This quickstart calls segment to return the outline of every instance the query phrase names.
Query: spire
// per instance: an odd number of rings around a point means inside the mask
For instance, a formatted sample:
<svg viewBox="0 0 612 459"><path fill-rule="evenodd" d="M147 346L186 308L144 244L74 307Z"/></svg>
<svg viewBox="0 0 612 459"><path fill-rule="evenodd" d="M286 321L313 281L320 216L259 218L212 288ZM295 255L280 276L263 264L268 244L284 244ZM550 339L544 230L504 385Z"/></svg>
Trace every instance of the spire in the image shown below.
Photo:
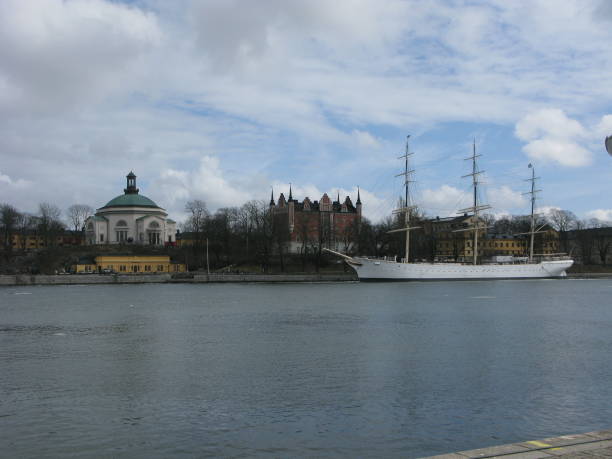
<svg viewBox="0 0 612 459"><path fill-rule="evenodd" d="M292 196L292 191L291 184L290 182L290 187L288 201L291 201L293 199Z"/></svg>
<svg viewBox="0 0 612 459"><path fill-rule="evenodd" d="M360 195L360 190L358 186L358 194L356 204L359 205L361 204Z"/></svg>
<svg viewBox="0 0 612 459"><path fill-rule="evenodd" d="M124 190L125 195L126 194L138 194L139 190L136 186L136 175L132 172L134 171L130 171L130 173L126 176L127 182L127 186Z"/></svg>
<svg viewBox="0 0 612 459"><path fill-rule="evenodd" d="M339 190L337 192L337 202L340 203L340 199Z"/></svg>
<svg viewBox="0 0 612 459"><path fill-rule="evenodd" d="M274 206L275 204L273 191L273 187L272 186L271 195L270 206Z"/></svg>

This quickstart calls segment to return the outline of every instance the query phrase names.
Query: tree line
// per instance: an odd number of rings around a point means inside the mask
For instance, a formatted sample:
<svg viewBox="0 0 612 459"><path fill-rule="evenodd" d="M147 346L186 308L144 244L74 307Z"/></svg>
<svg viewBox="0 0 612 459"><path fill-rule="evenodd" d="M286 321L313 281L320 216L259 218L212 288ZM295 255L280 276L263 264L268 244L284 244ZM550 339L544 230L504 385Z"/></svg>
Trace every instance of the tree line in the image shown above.
<svg viewBox="0 0 612 459"><path fill-rule="evenodd" d="M84 204L75 204L68 207L65 212L66 221L62 219L62 211L58 206L43 201L38 207L38 212L34 213L22 212L10 204L0 204L0 226L2 241L2 246L5 252L13 251L12 237L18 234L22 246L17 248L25 250L26 237L33 234L40 237L45 247L51 247L55 245L58 237L68 229L77 233L82 231L85 220L88 216L92 215L94 211L92 207Z"/></svg>
<svg viewBox="0 0 612 459"><path fill-rule="evenodd" d="M242 265L251 265L265 271L275 268L284 271L288 264L299 265L303 270L318 269L332 262L322 249L332 240L342 240L349 254L359 254L378 257L403 255L405 248L405 236L400 233L388 233L392 229L402 225L403 215L390 216L378 222L373 222L364 217L358 222L343 229L342 233L337 232L321 218L314 236L306 225L297 221L295 230L301 249L299 254L289 253L290 236L287 218L272 212L265 201L253 200L237 207L223 207L211 213L203 200L191 200L184 205L188 217L178 226L189 243L176 252L191 267L216 269L225 268L230 270ZM45 247L53 247L58 237L68 229L77 233L81 232L86 218L94 213L93 207L82 204L71 205L63 213L58 206L42 202L34 214L21 212L10 204L0 204L0 232L5 253L13 250L12 235L21 235L20 242L25 245L26 235L34 234L40 237ZM605 264L612 246L609 223L595 219L581 220L570 211L556 209L536 218L536 227L548 224L559 232L560 252L578 252L586 265L594 259ZM492 215L483 215L487 228L494 234L521 234L530 231L530 216L504 216L496 218ZM436 242L432 235L422 231L415 231L411 236L411 258L433 260L436 252ZM417 209L411 215L412 226L424 226L429 217Z"/></svg>

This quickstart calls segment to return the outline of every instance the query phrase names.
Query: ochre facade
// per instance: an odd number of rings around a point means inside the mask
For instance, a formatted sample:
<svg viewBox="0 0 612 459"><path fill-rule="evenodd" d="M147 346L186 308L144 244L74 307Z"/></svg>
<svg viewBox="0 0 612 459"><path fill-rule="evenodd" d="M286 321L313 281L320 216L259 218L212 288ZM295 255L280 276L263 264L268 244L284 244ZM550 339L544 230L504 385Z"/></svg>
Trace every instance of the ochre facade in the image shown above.
<svg viewBox="0 0 612 459"><path fill-rule="evenodd" d="M171 262L170 256L98 256L91 262L81 262L73 266L74 273L93 273L108 272L124 274L144 274L185 272L187 267L183 264Z"/></svg>

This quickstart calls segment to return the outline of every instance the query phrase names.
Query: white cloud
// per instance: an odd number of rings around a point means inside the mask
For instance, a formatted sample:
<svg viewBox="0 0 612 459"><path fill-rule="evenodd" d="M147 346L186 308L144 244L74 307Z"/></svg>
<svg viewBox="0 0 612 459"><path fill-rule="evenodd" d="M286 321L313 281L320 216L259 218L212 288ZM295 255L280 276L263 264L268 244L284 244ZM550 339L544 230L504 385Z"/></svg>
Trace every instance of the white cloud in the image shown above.
<svg viewBox="0 0 612 459"><path fill-rule="evenodd" d="M497 213L506 213L512 209L520 209L526 207L526 201L521 192L513 190L507 186L500 186L502 187L489 189L487 194L489 203Z"/></svg>
<svg viewBox="0 0 612 459"><path fill-rule="evenodd" d="M464 191L448 185L443 185L436 189L426 189L421 192L422 198L420 205L424 211L432 215L447 216L451 216L456 215L459 209L470 205L470 194Z"/></svg>
<svg viewBox="0 0 612 459"><path fill-rule="evenodd" d="M602 139L608 136L612 136L612 115L608 114L603 116L600 121L595 128L596 135Z"/></svg>
<svg viewBox="0 0 612 459"><path fill-rule="evenodd" d="M567 139L584 136L586 131L578 121L568 118L562 110L558 109L543 109L530 113L523 117L516 125L516 133L519 138L526 141L531 141L539 139L543 137L549 137Z"/></svg>
<svg viewBox="0 0 612 459"><path fill-rule="evenodd" d="M358 130L353 130L352 134L355 139L358 146L362 148L372 150L380 148L380 143L373 135L366 131Z"/></svg>
<svg viewBox="0 0 612 459"><path fill-rule="evenodd" d="M578 142L583 141L587 133L585 129L578 121L568 118L561 109L542 109L526 115L517 122L515 132L518 138L528 143L522 148L529 158L546 162L556 162L564 166L575 167L584 166L590 164L592 159L592 153L584 147L580 146Z"/></svg>
<svg viewBox="0 0 612 459"><path fill-rule="evenodd" d="M104 202L120 189L115 181L132 168L146 181L159 176L160 204L180 211L186 199L204 197L214 206L232 204L256 196L269 197L269 183L295 180L323 189L336 180L349 189L353 183L371 183L386 161L379 152L395 148L398 131L431 132L445 122L481 123L499 123L504 130L526 112L533 122L520 125L528 155L572 167L589 162L590 131L575 120L597 119L609 110L612 87L600 73L612 59L610 23L594 13L600 3L567 0L562 9L547 1L474 3L360 0L328 2L324 0L239 2L235 0L193 0L178 8L172 3L155 0L128 2L97 0L6 0L0 3L0 157L4 174L38 184L28 193L14 196L20 206L34 208L42 198L58 202ZM440 189L429 190L432 212L452 212L460 196ZM218 163L189 167L200 152ZM564 112L540 111L543 106L562 107ZM364 209L374 209L375 198L364 200ZM601 130L610 127L609 118L603 117ZM61 186L67 177L74 177L70 187ZM152 185L146 193L158 193ZM232 168L244 171L240 177Z"/></svg>
<svg viewBox="0 0 612 459"><path fill-rule="evenodd" d="M31 182L20 178L16 180L12 179L9 175L4 174L0 170L0 185L1 185L14 190L18 190L26 188L30 186Z"/></svg>
<svg viewBox="0 0 612 459"><path fill-rule="evenodd" d="M546 218L549 218L554 211L559 211L563 210L559 207L553 206L542 206L538 207L534 210L537 215L540 215Z"/></svg>
<svg viewBox="0 0 612 459"><path fill-rule="evenodd" d="M211 156L204 156L200 159L199 168L190 171L171 169L167 169L161 172L160 176L154 181L152 189L161 196L170 208L181 211L177 206L183 206L188 200L200 199L206 202L210 210L214 210L220 207L237 206L253 198L245 189L232 183L225 178L218 158Z"/></svg>
<svg viewBox="0 0 612 459"><path fill-rule="evenodd" d="M586 215L589 218L594 218L603 222L612 222L612 209L596 209L587 212Z"/></svg>
<svg viewBox="0 0 612 459"><path fill-rule="evenodd" d="M131 83L130 72L140 57L159 42L161 34L154 16L141 10L117 3L100 0L46 0L42 1L4 0L0 8L0 108L28 113L32 110L52 111L57 112L87 100L96 100L110 91L122 90Z"/></svg>

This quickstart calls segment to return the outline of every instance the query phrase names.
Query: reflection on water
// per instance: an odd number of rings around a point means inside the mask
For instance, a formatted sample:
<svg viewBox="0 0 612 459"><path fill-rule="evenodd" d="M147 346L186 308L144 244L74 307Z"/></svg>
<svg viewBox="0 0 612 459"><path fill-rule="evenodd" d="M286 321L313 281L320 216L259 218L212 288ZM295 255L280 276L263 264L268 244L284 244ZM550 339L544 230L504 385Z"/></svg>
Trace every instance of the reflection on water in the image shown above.
<svg viewBox="0 0 612 459"><path fill-rule="evenodd" d="M86 457L317 456L415 457L553 435L609 428L612 369L610 362L612 311L609 305L610 280L572 281L567 280L442 283L246 285L172 285L0 288L0 448L17 457L64 456Z"/></svg>

